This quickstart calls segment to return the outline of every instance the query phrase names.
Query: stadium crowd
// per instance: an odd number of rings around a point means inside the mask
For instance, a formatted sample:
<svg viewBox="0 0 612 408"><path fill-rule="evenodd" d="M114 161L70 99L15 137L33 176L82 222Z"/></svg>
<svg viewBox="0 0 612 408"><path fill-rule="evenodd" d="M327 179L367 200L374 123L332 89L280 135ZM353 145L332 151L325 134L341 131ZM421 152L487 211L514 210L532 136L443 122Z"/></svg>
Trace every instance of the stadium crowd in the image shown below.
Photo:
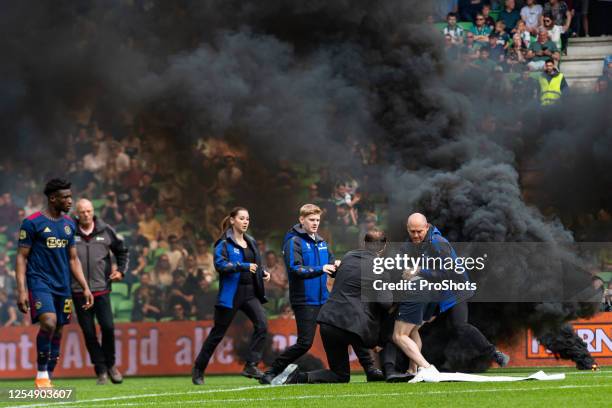
<svg viewBox="0 0 612 408"><path fill-rule="evenodd" d="M122 282L113 284L113 307L118 321L209 319L213 316L219 277L214 270L212 248L221 233L219 222L231 207L240 202L241 191L248 189L248 175L246 169L255 158L244 153L244 146L213 138L200 139L180 153L182 161L187 155L196 172L169 165L167 145L172 139L158 138L152 143L139 132L122 137L100 130L95 122L86 122L77 125L65 146L67 150L63 159L65 177L72 181L75 200L86 197L94 204L96 216L113 226L124 239L129 249L129 269ZM271 193L270 203L306 199L320 205L325 211L323 233L341 253L355 246L359 238L379 221L370 195L364 188L375 183L366 183L373 176L366 170L378 162L378 153L375 144L363 144L350 140L351 154L362 169L358 175L346 173L331 175L327 167L319 168L316 178L299 176L301 171L280 158L274 167L274 184L281 187ZM15 296L15 257L20 220L44 208L46 200L41 191L45 171L38 168L36 176L31 166L21 166L8 157L0 166L4 191L0 199L0 325L29 325L29 316L17 312ZM290 317L287 274L280 250L280 240L296 214L287 214L289 222L283 227L254 222L258 246L265 259L265 267L271 274L271 281L265 286L270 302L266 305L269 314Z"/></svg>

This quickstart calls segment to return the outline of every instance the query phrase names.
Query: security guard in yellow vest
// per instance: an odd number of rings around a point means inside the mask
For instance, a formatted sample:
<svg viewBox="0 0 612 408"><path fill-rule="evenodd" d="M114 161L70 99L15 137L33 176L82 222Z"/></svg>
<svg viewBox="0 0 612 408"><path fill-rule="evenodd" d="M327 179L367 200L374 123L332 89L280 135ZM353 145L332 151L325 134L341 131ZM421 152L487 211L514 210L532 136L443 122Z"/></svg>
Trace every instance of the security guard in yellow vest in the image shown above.
<svg viewBox="0 0 612 408"><path fill-rule="evenodd" d="M567 91L568 85L563 74L556 70L553 59L548 59L545 64L544 71L539 79L540 89L540 97L541 105L544 106L550 105L556 103L563 95Z"/></svg>

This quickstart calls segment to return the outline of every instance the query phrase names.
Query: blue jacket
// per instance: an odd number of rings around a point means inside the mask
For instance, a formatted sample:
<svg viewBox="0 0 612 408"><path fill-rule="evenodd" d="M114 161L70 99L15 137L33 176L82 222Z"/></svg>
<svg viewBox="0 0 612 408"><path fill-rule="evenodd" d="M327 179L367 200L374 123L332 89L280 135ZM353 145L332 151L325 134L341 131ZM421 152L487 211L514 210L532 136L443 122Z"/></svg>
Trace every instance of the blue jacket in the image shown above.
<svg viewBox="0 0 612 408"><path fill-rule="evenodd" d="M334 257L330 250L326 241L317 234L314 239L306 233L300 224L296 224L287 233L283 242L283 254L288 275L290 299L291 305L322 305L327 301L329 294L327 287L327 275L322 268L325 264L330 264L334 262Z"/></svg>
<svg viewBox="0 0 612 408"><path fill-rule="evenodd" d="M428 258L457 258L456 252L447 240L442 235L438 228L430 224L427 234L422 243L416 246L419 251L419 255L422 254ZM422 269L420 273L423 277L431 281L440 281L446 279L450 279L456 283L469 281L469 277L467 273L457 274L452 270L440 269L441 270L431 269ZM463 291L460 296L455 292L450 290L440 291L439 306L441 314L450 309L458 303L466 300L474 294Z"/></svg>
<svg viewBox="0 0 612 408"><path fill-rule="evenodd" d="M244 262L244 254L242 249L235 241L233 235L233 231L230 227L223 235L222 238L215 242L214 249L214 266L220 277L218 297L216 306L220 307L233 308L233 302L239 283L241 271L249 271L249 263ZM263 303L267 302L263 280L263 271L261 257L255 240L250 236L245 234L244 238L256 257L256 263L259 267L255 273L256 277L253 281L255 292L255 296Z"/></svg>

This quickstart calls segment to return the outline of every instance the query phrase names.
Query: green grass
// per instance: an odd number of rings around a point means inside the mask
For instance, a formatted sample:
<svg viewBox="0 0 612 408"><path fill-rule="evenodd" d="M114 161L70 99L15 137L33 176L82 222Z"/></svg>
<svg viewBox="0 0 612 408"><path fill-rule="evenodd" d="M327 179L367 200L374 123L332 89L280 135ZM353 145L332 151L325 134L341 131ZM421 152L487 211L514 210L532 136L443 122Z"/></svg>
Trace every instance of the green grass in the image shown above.
<svg viewBox="0 0 612 408"><path fill-rule="evenodd" d="M434 407L541 407L559 408L569 406L610 406L612 393L612 367L607 367L598 372L580 372L573 369L548 367L543 370L547 373L566 372L566 379L559 381L531 381L508 383L436 383L402 384L366 383L363 375L354 375L350 384L261 386L253 380L235 376L207 376L205 385L198 387L191 385L189 377L152 377L128 378L122 385L95 386L95 379L58 379L55 384L59 387L75 387L77 400L71 403L30 403L26 404L44 407L62 406L83 407L122 406L147 406L172 407L176 406L247 407L261 406L270 407L389 407L400 406L417 407L421 406ZM535 372L535 368L524 369L489 370L490 375L526 375ZM0 385L4 389L12 387L29 387L32 381L3 381Z"/></svg>

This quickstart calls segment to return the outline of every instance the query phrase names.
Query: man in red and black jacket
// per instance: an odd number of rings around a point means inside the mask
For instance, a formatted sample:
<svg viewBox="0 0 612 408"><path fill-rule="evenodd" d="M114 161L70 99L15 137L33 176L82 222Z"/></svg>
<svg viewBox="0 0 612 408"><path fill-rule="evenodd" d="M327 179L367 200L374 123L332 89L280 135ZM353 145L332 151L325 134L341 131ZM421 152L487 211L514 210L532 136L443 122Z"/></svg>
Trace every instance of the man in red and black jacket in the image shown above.
<svg viewBox="0 0 612 408"><path fill-rule="evenodd" d="M84 275L95 298L95 306L85 311L81 306L84 299L80 292L81 288L73 282L72 289L76 312L79 324L83 332L85 343L95 370L98 384L107 384L109 376L113 384L121 383L123 379L121 374L115 366L115 346L114 325L110 298L111 282L122 280L127 270L128 264L128 250L123 240L112 227L106 224L95 216L93 206L89 200L81 199L76 203L77 221L78 225L75 239L78 255L83 268ZM101 345L96 335L95 320L96 318L101 329L102 339ZM113 266L111 254L115 257L117 264L116 270Z"/></svg>

